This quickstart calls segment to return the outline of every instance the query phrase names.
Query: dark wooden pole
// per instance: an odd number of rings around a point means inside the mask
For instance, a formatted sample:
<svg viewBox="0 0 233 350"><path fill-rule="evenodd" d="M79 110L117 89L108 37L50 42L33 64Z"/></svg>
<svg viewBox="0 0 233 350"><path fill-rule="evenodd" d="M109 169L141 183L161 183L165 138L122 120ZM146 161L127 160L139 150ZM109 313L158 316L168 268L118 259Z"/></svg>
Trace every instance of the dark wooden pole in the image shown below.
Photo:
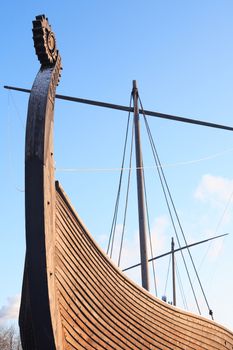
<svg viewBox="0 0 233 350"><path fill-rule="evenodd" d="M175 258L174 247L175 245L173 237L172 238L171 244L172 260L172 276L173 292L173 305L176 306L176 291L175 274Z"/></svg>
<svg viewBox="0 0 233 350"><path fill-rule="evenodd" d="M207 239L194 243L188 245L175 249L174 248L174 253L200 244L205 243L212 240L222 237L223 237L229 234L230 233L228 233L220 235ZM159 259L168 255L172 254L172 251L168 251L170 252L164 253L155 257L150 258L148 261L149 262ZM122 271L126 271L133 268L137 267L141 265L141 263L139 263L123 269Z"/></svg>
<svg viewBox="0 0 233 350"><path fill-rule="evenodd" d="M143 167L141 148L140 131L139 113L138 102L138 92L136 80L133 80L133 88L132 92L134 105L134 114L135 136L135 145L137 176L137 182L138 204L139 228L140 245L141 263L141 271L142 287L149 291L149 278L148 257L147 248L146 225L146 218L145 211L144 194Z"/></svg>
<svg viewBox="0 0 233 350"><path fill-rule="evenodd" d="M139 114L143 114L164 119L172 120L187 123L204 126L220 129L226 130L233 131L233 127L228 126L219 124L212 123L204 121L193 119L178 116L166 114L158 112L139 109ZM58 99L80 103L97 106L101 107L108 108L125 111L129 112L133 112L133 108L130 107L103 102L80 98L56 94L55 97ZM21 88L9 86L4 86L5 89L13 90L28 93L30 93L30 90L28 89Z"/></svg>

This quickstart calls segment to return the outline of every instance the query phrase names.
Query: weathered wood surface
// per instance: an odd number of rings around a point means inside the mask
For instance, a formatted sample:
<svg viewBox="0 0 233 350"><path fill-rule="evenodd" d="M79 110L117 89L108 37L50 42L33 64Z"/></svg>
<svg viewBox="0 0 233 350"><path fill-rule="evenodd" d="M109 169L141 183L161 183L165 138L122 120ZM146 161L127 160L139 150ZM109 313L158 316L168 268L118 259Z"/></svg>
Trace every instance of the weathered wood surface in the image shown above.
<svg viewBox="0 0 233 350"><path fill-rule="evenodd" d="M57 182L56 205L56 280L59 306L64 335L64 349L176 349L233 349L233 334L226 329L207 319L182 311L159 300L132 282L121 273L95 243L75 212L63 190Z"/></svg>
<svg viewBox="0 0 233 350"><path fill-rule="evenodd" d="M38 349L45 350L62 349L60 337L61 331L61 325L59 317L55 286L55 262L54 258L55 250L55 197L54 174L53 141L54 103L56 87L60 76L61 60L58 53L56 62L47 67L42 66L36 77L31 91L28 108L25 154L25 204L26 226L26 255L19 321L21 337L23 348L29 350ZM47 37L49 27L45 16L38 16L33 24L38 26L34 31L38 30L39 34L35 43L38 47ZM43 35L46 28L46 35Z"/></svg>

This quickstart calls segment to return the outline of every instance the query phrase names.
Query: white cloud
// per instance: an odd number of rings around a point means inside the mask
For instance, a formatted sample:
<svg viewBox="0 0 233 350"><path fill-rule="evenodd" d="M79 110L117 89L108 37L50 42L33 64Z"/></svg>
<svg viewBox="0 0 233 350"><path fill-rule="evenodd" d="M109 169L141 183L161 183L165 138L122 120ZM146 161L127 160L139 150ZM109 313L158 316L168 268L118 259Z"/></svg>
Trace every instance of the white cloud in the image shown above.
<svg viewBox="0 0 233 350"><path fill-rule="evenodd" d="M208 253L208 257L212 260L216 260L215 259L220 256L223 251L223 238L220 238L216 240L211 244L211 248Z"/></svg>
<svg viewBox="0 0 233 350"><path fill-rule="evenodd" d="M206 236L211 237L224 232L224 230L228 229L233 219L232 214L232 210L229 210L232 202L233 196L233 180L228 178L206 174L202 178L196 189L194 195L196 199L208 206L202 209L203 214L199 219L206 223L204 225L209 227L208 230L204 230ZM213 261L220 255L223 253L224 245L224 241L223 237L213 241L209 245L208 254L208 258Z"/></svg>
<svg viewBox="0 0 233 350"><path fill-rule="evenodd" d="M97 234L99 235L95 235L94 238L102 248L105 252L107 249L108 242L109 236L106 234Z"/></svg>
<svg viewBox="0 0 233 350"><path fill-rule="evenodd" d="M194 194L196 199L200 200L200 201L209 205L213 208L219 210L219 212L214 213L215 217L219 217L219 221L217 224L216 233L220 225L222 226L230 223L232 219L232 214L229 210L230 204L232 203L233 195L233 180L231 179L210 175L208 174L203 176Z"/></svg>
<svg viewBox="0 0 233 350"><path fill-rule="evenodd" d="M16 320L18 318L20 301L20 295L14 295L16 296L8 297L7 300L6 304L1 307L0 310L0 326L8 321Z"/></svg>
<svg viewBox="0 0 233 350"><path fill-rule="evenodd" d="M126 239L123 246L121 266L124 268L135 264L140 262L139 234L138 230L132 235L131 239ZM165 244L165 234L169 224L168 218L165 215L160 217L156 218L154 223L151 228L152 243L154 255L158 254L158 251L160 251L164 248ZM137 283L141 285L140 278L141 280L140 266L131 270L128 270L126 273L129 277ZM151 253L149 243L148 246L148 257L151 258ZM120 230L120 224L119 227Z"/></svg>
<svg viewBox="0 0 233 350"><path fill-rule="evenodd" d="M154 223L151 229L152 245L154 254L164 248L165 238L165 234L169 224L168 218L165 215L160 217L156 218ZM140 258L139 245L139 233L137 230L131 238L124 241L122 259L122 266L128 266L135 263L139 262ZM122 231L122 225L118 225L116 231ZM148 256L151 257L150 251L150 247L148 243ZM116 246L119 250L119 241L116 240Z"/></svg>
<svg viewBox="0 0 233 350"><path fill-rule="evenodd" d="M129 239L126 231L126 238L123 243L121 265L124 266L129 266L139 262L139 232L135 232ZM118 233L118 237L120 238L120 236L122 231L123 225L119 224L120 225L117 225L116 233ZM117 250L119 253L120 243L120 239L118 239L118 242L116 239L115 245L116 243Z"/></svg>
<svg viewBox="0 0 233 350"><path fill-rule="evenodd" d="M153 251L157 253L159 251L164 248L165 244L165 237L166 231L170 224L169 220L168 220L167 216L159 216L155 221L154 225L153 225L151 234L152 236L152 241Z"/></svg>
<svg viewBox="0 0 233 350"><path fill-rule="evenodd" d="M218 206L226 203L229 199L233 189L233 180L225 178L218 176L214 176L209 174L205 174L202 178L194 194L196 199L201 200L199 201L207 202L212 205L214 206Z"/></svg>

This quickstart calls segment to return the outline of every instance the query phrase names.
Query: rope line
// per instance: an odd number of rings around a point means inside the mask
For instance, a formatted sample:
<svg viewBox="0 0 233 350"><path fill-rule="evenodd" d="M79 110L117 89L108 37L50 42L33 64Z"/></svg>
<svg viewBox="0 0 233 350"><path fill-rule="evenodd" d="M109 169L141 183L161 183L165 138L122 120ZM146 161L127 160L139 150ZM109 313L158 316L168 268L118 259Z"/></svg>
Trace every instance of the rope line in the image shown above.
<svg viewBox="0 0 233 350"><path fill-rule="evenodd" d="M180 292L184 308L187 310L188 310L188 306L184 291L181 278L180 275L178 267L178 265L176 262L176 274L178 282Z"/></svg>
<svg viewBox="0 0 233 350"><path fill-rule="evenodd" d="M18 110L16 104L10 91L9 92L7 96L7 113L6 118L7 124L6 133L7 153L8 162L7 164L7 168L12 185L17 192L24 193L26 189L20 187L16 184L17 180L16 180L14 175L15 173L13 170L15 162L14 161L14 152L12 146L12 141L11 141L13 137L12 124L14 120L13 119L10 112L10 100L15 109L22 127L23 127L23 123Z"/></svg>
<svg viewBox="0 0 233 350"><path fill-rule="evenodd" d="M107 255L109 252L110 246L111 244L111 248L110 257L112 257L113 247L115 236L115 232L117 219L119 204L121 187L122 183L123 171L125 159L126 150L127 144L129 127L130 117L130 111L128 114L126 131L125 136L124 148L123 153L122 163L121 167L121 171L119 180L119 184L117 194L114 212L109 239L108 244L107 251ZM132 96L130 96L130 106L131 108L132 100Z"/></svg>
<svg viewBox="0 0 233 350"><path fill-rule="evenodd" d="M13 105L19 120L22 128L25 130L25 124L20 112L19 111L19 110L15 101L13 94L12 95L11 90L9 90L9 95L12 102L12 106Z"/></svg>
<svg viewBox="0 0 233 350"><path fill-rule="evenodd" d="M171 197L171 194L169 190L163 170L155 145L149 126L146 118L144 114L143 113L144 120L148 134L149 139L151 144L153 156L156 163L156 168L157 168L160 181L164 195L167 206L172 224L178 243L179 247L181 248L181 246L176 227L171 210L169 203L168 197L170 199L174 212L177 214L176 210L175 209L174 203ZM193 287L191 278L188 269L182 250L181 251L181 253L186 272L188 277L189 281L195 301L199 314L201 314L201 312L196 295L196 294ZM140 97L139 98L139 99L142 111L143 109L142 103ZM166 192L167 189L167 194ZM168 196L167 195L168 192Z"/></svg>
<svg viewBox="0 0 233 350"><path fill-rule="evenodd" d="M118 266L119 268L120 264L122 252L123 243L125 231L126 218L128 206L128 201L130 184L131 174L131 169L132 157L133 149L134 131L134 124L133 122L132 129L131 143L130 156L128 177L127 188L125 204L125 208L124 215L122 232L120 246L118 261Z"/></svg>
<svg viewBox="0 0 233 350"><path fill-rule="evenodd" d="M164 292L164 296L166 296L166 293L168 281L170 271L171 259L171 255L169 255L169 260L167 272L165 285Z"/></svg>
<svg viewBox="0 0 233 350"><path fill-rule="evenodd" d="M143 167L143 177L144 189L145 201L146 207L147 221L149 237L149 241L151 254L151 258L154 256L152 240L151 230L150 225L149 213L148 202L147 196L146 185L144 169ZM155 266L155 262L156 261L152 260L152 266L153 278L155 291L155 295L158 296L157 285L156 281Z"/></svg>
<svg viewBox="0 0 233 350"><path fill-rule="evenodd" d="M186 161L181 161L174 163L163 163L160 165L164 168L168 168L180 166L190 165L199 163L204 161L213 159L221 156L233 151L233 148L229 148L229 149L204 157L197 159ZM118 167L112 168L107 168L109 167L103 168L69 168L57 167L56 170L58 172L71 172L69 173L76 172L115 172L123 170L129 170L129 168L116 168ZM144 166L143 169L154 169L157 167L155 166ZM136 170L140 168L134 167L132 167L131 170Z"/></svg>
<svg viewBox="0 0 233 350"><path fill-rule="evenodd" d="M226 205L220 218L219 223L218 221L215 231L215 233L216 235L222 222L231 203L232 202L233 194L233 190L232 188L232 192L231 192L226 204Z"/></svg>

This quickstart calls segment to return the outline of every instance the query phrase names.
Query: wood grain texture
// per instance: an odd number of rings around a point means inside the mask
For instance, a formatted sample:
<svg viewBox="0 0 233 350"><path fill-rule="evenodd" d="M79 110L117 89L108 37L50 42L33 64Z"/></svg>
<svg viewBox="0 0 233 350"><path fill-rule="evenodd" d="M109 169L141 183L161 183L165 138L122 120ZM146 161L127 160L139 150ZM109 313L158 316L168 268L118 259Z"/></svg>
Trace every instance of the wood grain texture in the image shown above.
<svg viewBox="0 0 233 350"><path fill-rule="evenodd" d="M54 271L55 231L55 197L54 174L53 145L53 127L55 91L59 77L61 61L59 56L54 67L41 68L34 82L30 96L28 110L25 155L25 203L26 225L26 253L24 277L19 321L21 337L24 349L41 349L46 350L61 349L62 330L58 310L55 287Z"/></svg>
<svg viewBox="0 0 233 350"><path fill-rule="evenodd" d="M165 303L154 297L143 289L139 287L123 275L119 269L114 266L93 240L72 207L65 193L57 182L56 192L56 286L63 330L65 336L63 349L204 349L233 349L233 334L228 330L209 320L180 310Z"/></svg>

